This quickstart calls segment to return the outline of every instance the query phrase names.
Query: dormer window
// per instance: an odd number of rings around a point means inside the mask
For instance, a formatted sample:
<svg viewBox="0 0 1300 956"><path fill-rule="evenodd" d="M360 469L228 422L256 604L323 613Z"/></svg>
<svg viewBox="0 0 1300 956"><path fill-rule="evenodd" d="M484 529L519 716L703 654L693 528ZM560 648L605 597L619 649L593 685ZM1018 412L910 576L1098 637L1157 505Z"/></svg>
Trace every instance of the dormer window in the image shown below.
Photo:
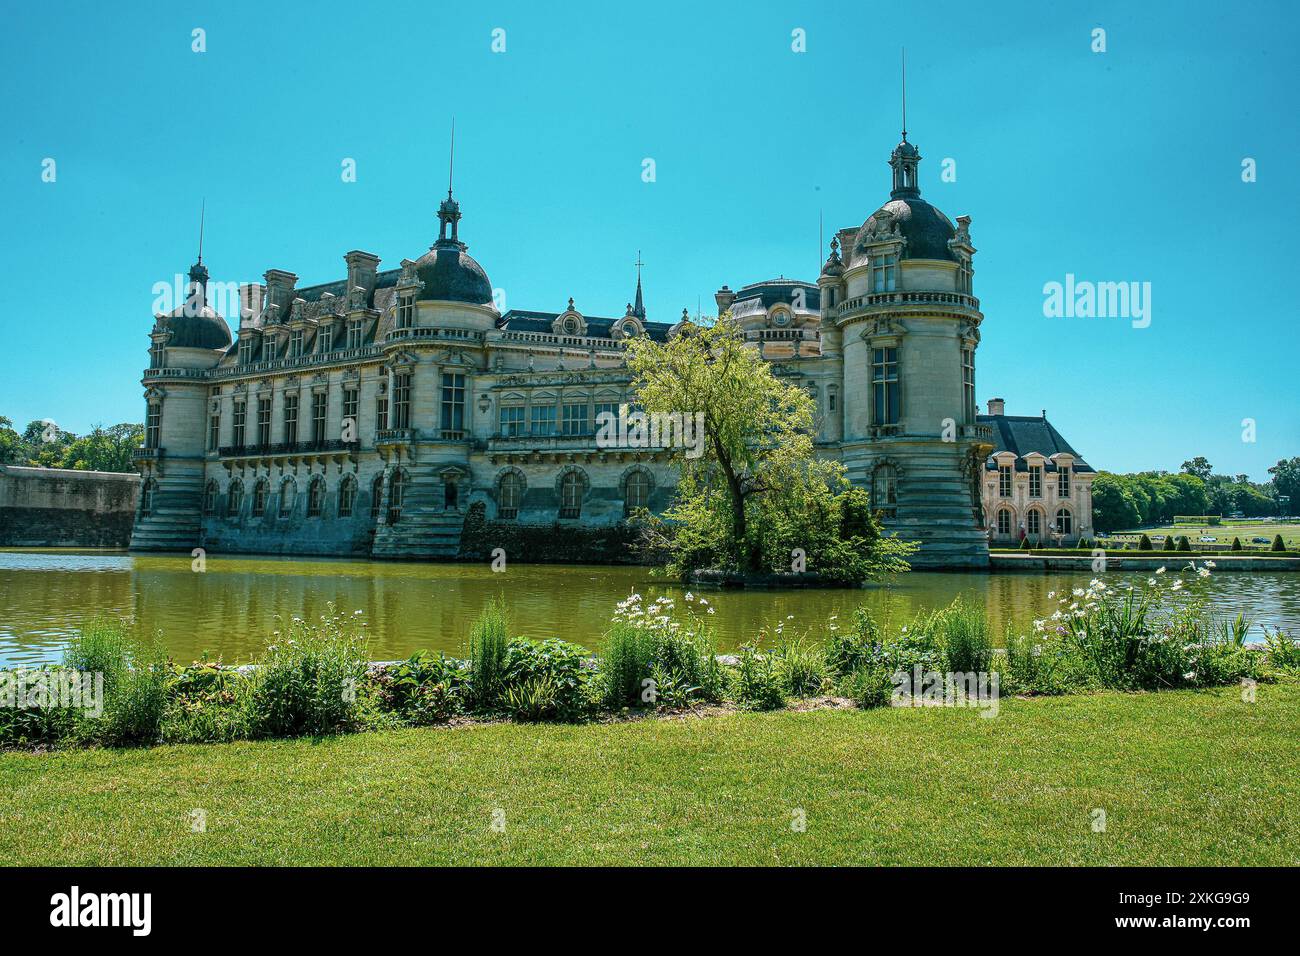
<svg viewBox="0 0 1300 956"><path fill-rule="evenodd" d="M251 335L240 340L239 351L239 363L245 365L251 364L253 360L255 345L254 340Z"/></svg>
<svg viewBox="0 0 1300 956"><path fill-rule="evenodd" d="M1008 498L1012 497L1012 484L1013 474L1011 465L1007 464L1002 464L998 466L999 488L999 497Z"/></svg>
<svg viewBox="0 0 1300 956"><path fill-rule="evenodd" d="M164 367L164 344L159 340L155 340L151 345L149 350L150 354L150 368L155 369L160 369Z"/></svg>
<svg viewBox="0 0 1300 956"><path fill-rule="evenodd" d="M1058 467L1058 497L1063 498L1069 498L1071 491L1070 487L1071 479L1071 470L1069 465L1063 465Z"/></svg>
<svg viewBox="0 0 1300 956"><path fill-rule="evenodd" d="M413 327L414 313L414 296L407 294L399 297L396 318L395 329L409 329Z"/></svg>
<svg viewBox="0 0 1300 956"><path fill-rule="evenodd" d="M569 316L564 320L563 327L565 334L574 335L578 333L579 327L577 319L573 316Z"/></svg>
<svg viewBox="0 0 1300 956"><path fill-rule="evenodd" d="M1028 493L1030 498L1041 498L1043 485L1043 466L1040 464L1032 464L1028 466L1029 484L1029 488Z"/></svg>
<svg viewBox="0 0 1300 956"><path fill-rule="evenodd" d="M347 332L347 349L356 349L361 347L363 343L363 320L359 319L352 319L348 321Z"/></svg>
<svg viewBox="0 0 1300 956"><path fill-rule="evenodd" d="M871 258L872 292L893 292L896 288L897 255L893 254L882 254Z"/></svg>
<svg viewBox="0 0 1300 956"><path fill-rule="evenodd" d="M969 259L964 258L959 262L958 271L958 293L972 294L972 283L973 271Z"/></svg>
<svg viewBox="0 0 1300 956"><path fill-rule="evenodd" d="M293 329L290 334L288 358L298 358L303 355L304 341L304 331L301 329Z"/></svg>

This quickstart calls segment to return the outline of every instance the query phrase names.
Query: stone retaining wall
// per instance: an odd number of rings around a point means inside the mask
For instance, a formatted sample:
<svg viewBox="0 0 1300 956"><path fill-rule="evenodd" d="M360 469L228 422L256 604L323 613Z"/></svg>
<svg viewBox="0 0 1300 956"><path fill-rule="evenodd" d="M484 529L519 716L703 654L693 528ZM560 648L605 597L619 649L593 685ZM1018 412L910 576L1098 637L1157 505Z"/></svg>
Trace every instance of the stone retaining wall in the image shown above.
<svg viewBox="0 0 1300 956"><path fill-rule="evenodd" d="M72 547L125 548L128 544L138 498L140 481L139 475L0 465L0 547Z"/></svg>

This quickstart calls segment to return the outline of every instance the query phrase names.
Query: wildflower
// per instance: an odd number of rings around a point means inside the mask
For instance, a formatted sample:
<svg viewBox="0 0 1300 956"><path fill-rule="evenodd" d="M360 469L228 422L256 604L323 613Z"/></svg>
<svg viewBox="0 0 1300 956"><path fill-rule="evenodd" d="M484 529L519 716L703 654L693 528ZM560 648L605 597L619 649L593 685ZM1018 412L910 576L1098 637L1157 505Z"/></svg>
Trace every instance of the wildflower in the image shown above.
<svg viewBox="0 0 1300 956"><path fill-rule="evenodd" d="M702 596L699 600L699 604L702 606L708 606L709 602L705 599Z"/></svg>
<svg viewBox="0 0 1300 956"><path fill-rule="evenodd" d="M794 614L793 616L792 614L787 616L786 620L793 620L794 618Z"/></svg>
<svg viewBox="0 0 1300 956"><path fill-rule="evenodd" d="M1162 566L1156 570L1156 574L1159 575L1166 573L1166 568Z"/></svg>
<svg viewBox="0 0 1300 956"><path fill-rule="evenodd" d="M1202 563L1205 568L1214 568L1217 566L1215 562L1207 560Z"/></svg>
<svg viewBox="0 0 1300 956"><path fill-rule="evenodd" d="M684 597L687 602L691 602L694 600L694 596L692 592L687 591L684 596Z"/></svg>
<svg viewBox="0 0 1300 956"><path fill-rule="evenodd" d="M1157 580L1153 577L1148 579L1148 585L1153 587L1157 584Z"/></svg>
<svg viewBox="0 0 1300 956"><path fill-rule="evenodd" d="M707 613L711 615L716 613L715 608L711 606L707 608Z"/></svg>

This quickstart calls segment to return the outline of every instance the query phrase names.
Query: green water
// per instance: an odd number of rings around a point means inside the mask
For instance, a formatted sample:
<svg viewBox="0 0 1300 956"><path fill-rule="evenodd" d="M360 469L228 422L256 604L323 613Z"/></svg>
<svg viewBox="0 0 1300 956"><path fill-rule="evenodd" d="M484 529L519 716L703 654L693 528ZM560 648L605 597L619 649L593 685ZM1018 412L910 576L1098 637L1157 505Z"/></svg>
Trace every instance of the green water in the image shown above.
<svg viewBox="0 0 1300 956"><path fill-rule="evenodd" d="M88 616L101 612L132 617L139 632L158 635L174 659L190 661L206 650L230 663L255 658L276 627L276 615L318 616L331 601L347 612L361 610L371 632L371 656L377 659L401 658L422 647L461 652L470 622L491 598L505 596L518 633L537 638L555 636L597 649L615 604L634 590L648 597L666 593L681 601L684 591L638 567L515 565L495 574L488 566L282 558L209 558L204 573L194 573L189 556L136 556L117 553L0 551L0 665L57 660L67 639ZM860 602L900 625L919 611L945 605L960 594L984 603L998 634L1005 620L1024 623L1053 609L1046 593L1087 583L1088 573L945 574L914 572L900 576L891 586L855 590L700 592L713 605L720 646L727 650L788 618L787 633L818 625L834 613L845 619ZM1215 607L1227 614L1243 611L1256 622L1300 629L1300 574L1273 573L1219 573L1204 584Z"/></svg>

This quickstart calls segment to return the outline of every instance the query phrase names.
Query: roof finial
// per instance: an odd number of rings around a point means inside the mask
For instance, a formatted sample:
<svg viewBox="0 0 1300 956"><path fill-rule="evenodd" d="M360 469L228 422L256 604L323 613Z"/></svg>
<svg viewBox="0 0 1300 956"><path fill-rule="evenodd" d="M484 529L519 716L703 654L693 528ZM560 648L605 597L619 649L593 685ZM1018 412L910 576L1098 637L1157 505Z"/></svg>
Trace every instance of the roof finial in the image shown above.
<svg viewBox="0 0 1300 956"><path fill-rule="evenodd" d="M906 142L907 131L906 126L906 69L905 46L901 54L901 66L902 82L901 86L902 98L902 140Z"/></svg>
<svg viewBox="0 0 1300 956"><path fill-rule="evenodd" d="M646 315L643 300L641 277L641 269L644 264L641 258L641 250L638 250L638 257L635 263L637 270L637 286L635 296L635 302L631 313L644 321Z"/></svg>
<svg viewBox="0 0 1300 956"><path fill-rule="evenodd" d="M451 121L450 153L449 164L449 179L448 198L452 198L452 191L454 168L454 146L455 128L454 115Z"/></svg>
<svg viewBox="0 0 1300 956"><path fill-rule="evenodd" d="M200 230L198 248L198 264L202 264L202 253L205 212L205 197L201 201L201 213Z"/></svg>

